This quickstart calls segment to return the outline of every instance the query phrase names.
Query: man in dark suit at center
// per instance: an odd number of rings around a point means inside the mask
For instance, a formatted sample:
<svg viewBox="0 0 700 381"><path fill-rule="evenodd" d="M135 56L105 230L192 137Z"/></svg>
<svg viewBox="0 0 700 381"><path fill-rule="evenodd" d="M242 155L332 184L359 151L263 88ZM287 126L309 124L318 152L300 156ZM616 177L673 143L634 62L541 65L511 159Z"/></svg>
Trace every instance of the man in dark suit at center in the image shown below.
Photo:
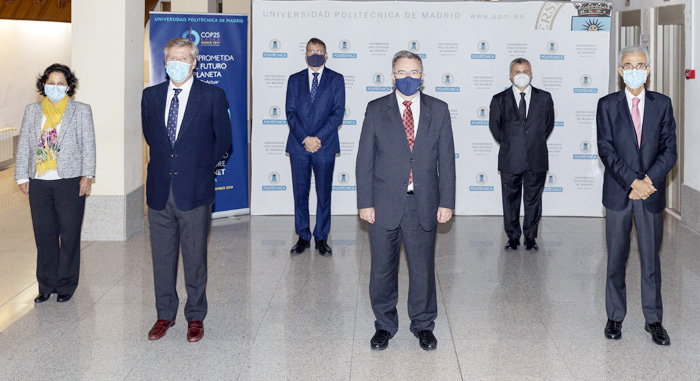
<svg viewBox="0 0 700 381"><path fill-rule="evenodd" d="M510 79L513 86L495 95L490 105L489 127L495 140L499 143L498 168L501 178L504 227L508 240L505 250L518 250L521 234L524 233L526 250L539 250L536 241L539 221L542 213L542 198L548 166L548 157L547 140L554 127L554 110L551 95L547 92L531 86L532 74L530 62L523 58L515 58L510 65ZM519 222L521 194L524 200L524 219L522 230Z"/></svg>
<svg viewBox="0 0 700 381"><path fill-rule="evenodd" d="M437 313L434 254L437 224L450 221L455 204L455 156L450 114L446 103L420 92L424 75L421 57L409 51L401 51L395 54L392 63L392 75L396 91L370 102L367 107L356 159L357 201L360 218L368 222L371 250L370 298L375 318L375 333L370 342L372 350L384 350L398 329L397 311L399 258L402 241L405 247L409 274L408 313L411 320L410 330L419 340L420 347L425 350L435 350L438 342L432 332Z"/></svg>
<svg viewBox="0 0 700 381"><path fill-rule="evenodd" d="M200 340L204 334L203 321L207 312L206 284L207 280L207 244L212 206L215 196L215 165L231 147L232 135L226 95L222 89L202 82L193 77L198 55L198 47L188 39L176 38L165 44L164 55L169 81L144 89L141 104L143 134L150 149L146 188L157 314L157 320L148 334L149 341L160 339L175 322L179 301L176 289L179 253L181 248L187 295L184 315L188 322L187 341L194 342Z"/></svg>
<svg viewBox="0 0 700 381"><path fill-rule="evenodd" d="M643 313L646 321L645 330L649 332L654 343L661 345L670 345L670 338L662 325L663 311L661 293L661 272L659 255L663 236L663 222L666 203L665 187L667 174L674 166L677 160L675 122L670 98L659 93L645 90L644 85L650 70L648 52L640 46L630 46L621 50L618 59L618 72L625 82L625 89L599 99L596 117L598 152L605 167L602 202L606 209L606 236L608 253L606 291L606 308L608 319L604 332L608 339L620 340L622 322L626 314L626 269L630 248L630 236L633 220L636 228L641 270L641 292Z"/></svg>
<svg viewBox="0 0 700 381"><path fill-rule="evenodd" d="M300 239L291 249L291 255L302 254L310 245L311 236L309 210L309 197L312 169L315 176L317 202L316 223L313 233L316 248L321 256L331 255L332 250L327 241L331 220L331 200L333 173L336 155L340 152L338 129L342 122L345 109L345 89L344 76L324 66L328 57L325 43L319 39L313 38L307 42L305 58L308 68L290 76L287 87L286 102L286 113L289 129L286 151L290 157L295 207L295 230Z"/></svg>

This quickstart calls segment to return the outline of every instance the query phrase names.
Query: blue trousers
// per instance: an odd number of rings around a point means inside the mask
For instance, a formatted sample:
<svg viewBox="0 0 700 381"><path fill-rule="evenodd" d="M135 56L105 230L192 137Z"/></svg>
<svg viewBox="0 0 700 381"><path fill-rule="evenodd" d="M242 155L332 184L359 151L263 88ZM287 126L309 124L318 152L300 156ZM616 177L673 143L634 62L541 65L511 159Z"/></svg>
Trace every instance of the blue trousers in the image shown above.
<svg viewBox="0 0 700 381"><path fill-rule="evenodd" d="M295 205L295 229L300 238L310 241L311 237L309 218L309 197L312 169L314 174L317 199L316 223L313 233L314 241L326 240L330 229L331 215L331 198L333 175L335 160L335 154L290 154L291 167Z"/></svg>

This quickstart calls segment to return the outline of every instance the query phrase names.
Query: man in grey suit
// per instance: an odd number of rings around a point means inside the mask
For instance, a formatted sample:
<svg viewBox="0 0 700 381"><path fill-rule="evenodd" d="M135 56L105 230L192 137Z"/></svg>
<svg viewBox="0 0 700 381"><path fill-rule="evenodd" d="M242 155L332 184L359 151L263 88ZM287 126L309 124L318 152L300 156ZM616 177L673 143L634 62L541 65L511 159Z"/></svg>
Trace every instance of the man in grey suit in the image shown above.
<svg viewBox="0 0 700 381"><path fill-rule="evenodd" d="M399 256L402 241L405 247L409 273L408 313L411 320L411 331L419 340L420 347L425 350L435 350L438 342L432 332L437 312L434 260L434 252L437 224L450 221L455 204L455 175L454 144L449 111L446 103L419 92L424 77L422 59L410 51L399 51L392 60L392 75L396 91L370 102L367 107L359 145L356 166L357 188L357 201L360 218L369 223L371 254L370 298L375 316L375 334L371 340L371 349L384 350L398 329L397 313Z"/></svg>

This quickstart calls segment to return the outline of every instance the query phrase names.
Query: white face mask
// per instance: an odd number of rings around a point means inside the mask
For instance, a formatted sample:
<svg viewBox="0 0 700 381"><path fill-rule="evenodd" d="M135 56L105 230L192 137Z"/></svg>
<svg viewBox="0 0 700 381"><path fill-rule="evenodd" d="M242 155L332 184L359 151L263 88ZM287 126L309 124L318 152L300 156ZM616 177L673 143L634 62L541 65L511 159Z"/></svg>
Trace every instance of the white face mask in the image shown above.
<svg viewBox="0 0 700 381"><path fill-rule="evenodd" d="M530 83L531 82L531 78L529 75L525 74L519 74L514 77L513 78L513 83L516 87L523 88L527 87Z"/></svg>

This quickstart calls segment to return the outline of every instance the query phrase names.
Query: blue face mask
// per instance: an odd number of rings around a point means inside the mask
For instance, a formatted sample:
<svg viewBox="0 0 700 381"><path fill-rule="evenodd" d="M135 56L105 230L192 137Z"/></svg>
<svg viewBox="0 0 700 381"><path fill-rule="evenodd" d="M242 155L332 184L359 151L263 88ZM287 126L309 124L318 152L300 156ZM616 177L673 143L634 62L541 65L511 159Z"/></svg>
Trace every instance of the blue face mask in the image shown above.
<svg viewBox="0 0 700 381"><path fill-rule="evenodd" d="M310 56L307 56L307 62L310 67L319 67L325 64L325 55L318 54L314 54Z"/></svg>
<svg viewBox="0 0 700 381"><path fill-rule="evenodd" d="M395 78L395 87L398 91L404 95L411 96L418 92L422 84L422 78L413 78L409 76L403 78Z"/></svg>
<svg viewBox="0 0 700 381"><path fill-rule="evenodd" d="M638 70L635 69L631 70L623 70L623 79L626 85L632 89L636 89L644 85L647 79L647 70Z"/></svg>
<svg viewBox="0 0 700 381"><path fill-rule="evenodd" d="M173 82L179 83L185 81L189 75L189 69L191 65L187 63L179 61L167 61L166 71L168 75Z"/></svg>
<svg viewBox="0 0 700 381"><path fill-rule="evenodd" d="M44 92L49 99L53 102L58 102L62 100L67 94L67 86L51 85L44 85Z"/></svg>

